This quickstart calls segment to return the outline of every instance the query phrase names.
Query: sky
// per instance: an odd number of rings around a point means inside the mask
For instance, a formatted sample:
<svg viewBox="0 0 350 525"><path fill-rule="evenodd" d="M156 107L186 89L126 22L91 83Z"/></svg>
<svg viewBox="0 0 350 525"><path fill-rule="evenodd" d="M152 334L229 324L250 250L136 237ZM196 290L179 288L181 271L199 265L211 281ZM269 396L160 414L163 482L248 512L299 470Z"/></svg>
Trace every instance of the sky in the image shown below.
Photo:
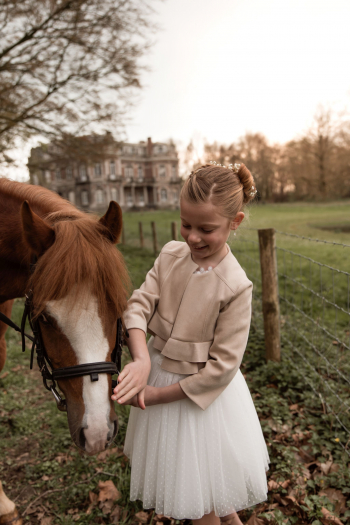
<svg viewBox="0 0 350 525"><path fill-rule="evenodd" d="M157 42L147 59L152 71L143 76L144 87L140 102L131 115L132 119L126 129L129 141L139 141L151 136L154 141L173 139L187 144L193 136L211 142L216 141L228 144L247 132L262 132L272 142L285 142L301 134L308 127L319 104L342 110L350 103L350 1L340 0L166 0L157 4L157 20L163 29L156 35Z"/></svg>
<svg viewBox="0 0 350 525"><path fill-rule="evenodd" d="M138 96L138 102L132 111L125 129L127 141L136 142L152 137L153 141L166 141L172 137L181 152L192 139L200 150L205 141L229 144L248 132L261 132L272 142L282 143L299 136L310 126L314 115L320 103L337 111L348 108L350 101L350 0L154 0L156 12L154 19L161 29L153 36L155 43L150 53L145 54L144 61L150 70L142 75L144 88ZM26 151L20 151L19 156L25 156Z"/></svg>

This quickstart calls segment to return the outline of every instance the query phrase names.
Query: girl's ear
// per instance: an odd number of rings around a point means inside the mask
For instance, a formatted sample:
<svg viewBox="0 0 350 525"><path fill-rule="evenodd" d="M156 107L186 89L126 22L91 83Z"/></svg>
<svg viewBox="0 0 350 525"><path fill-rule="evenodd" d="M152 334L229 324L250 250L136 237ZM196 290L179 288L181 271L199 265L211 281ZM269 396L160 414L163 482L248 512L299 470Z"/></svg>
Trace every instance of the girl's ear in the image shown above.
<svg viewBox="0 0 350 525"><path fill-rule="evenodd" d="M230 229L232 230L236 230L243 220L245 216L246 215L242 212L238 212L235 217L231 222L230 225Z"/></svg>

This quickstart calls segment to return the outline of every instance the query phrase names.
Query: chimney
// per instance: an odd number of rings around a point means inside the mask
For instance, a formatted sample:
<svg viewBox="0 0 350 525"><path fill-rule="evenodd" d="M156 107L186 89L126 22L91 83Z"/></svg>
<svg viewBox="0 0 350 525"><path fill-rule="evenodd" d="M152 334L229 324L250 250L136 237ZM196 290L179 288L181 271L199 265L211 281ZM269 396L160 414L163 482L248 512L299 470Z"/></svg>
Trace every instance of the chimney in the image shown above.
<svg viewBox="0 0 350 525"><path fill-rule="evenodd" d="M148 137L147 142L147 156L151 157L153 152L153 147L151 137Z"/></svg>

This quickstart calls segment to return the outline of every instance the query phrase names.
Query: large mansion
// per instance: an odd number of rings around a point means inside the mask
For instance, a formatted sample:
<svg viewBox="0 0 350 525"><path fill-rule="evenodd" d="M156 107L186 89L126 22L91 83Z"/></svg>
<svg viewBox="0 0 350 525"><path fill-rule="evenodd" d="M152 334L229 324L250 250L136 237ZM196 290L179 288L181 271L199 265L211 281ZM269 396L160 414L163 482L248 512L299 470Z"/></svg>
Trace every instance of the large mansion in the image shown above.
<svg viewBox="0 0 350 525"><path fill-rule="evenodd" d="M99 213L105 211L111 199L118 202L124 210L131 208L178 208L181 183L178 171L178 158L175 145L168 143L153 143L149 137L147 142L142 141L136 144L124 143L115 143L108 147L108 154L97 161L79 161L60 159L55 161L50 153L50 146L33 148L28 163L31 184L44 186L56 192L64 198L69 200L81 209Z"/></svg>

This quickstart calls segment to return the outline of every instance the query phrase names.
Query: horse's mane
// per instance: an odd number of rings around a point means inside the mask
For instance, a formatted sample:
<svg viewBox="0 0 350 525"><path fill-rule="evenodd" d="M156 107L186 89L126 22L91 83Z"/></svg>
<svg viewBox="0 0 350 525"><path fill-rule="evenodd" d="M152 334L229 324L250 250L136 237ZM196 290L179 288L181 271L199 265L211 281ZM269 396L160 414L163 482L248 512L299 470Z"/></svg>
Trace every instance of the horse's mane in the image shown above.
<svg viewBox="0 0 350 525"><path fill-rule="evenodd" d="M87 214L78 210L71 204L52 192L44 188L14 182L1 178L0 183L0 190L20 202L27 200L32 208L48 222L55 231L55 242L39 259L34 273L29 284L33 292L35 304L35 312L38 316L43 310L47 301L61 299L73 292L72 298L77 297L78 292L87 288L97 297L101 317L112 311L116 317L120 317L126 308L127 298L130 287L129 277L122 255L108 239L106 228L98 220L97 216Z"/></svg>

